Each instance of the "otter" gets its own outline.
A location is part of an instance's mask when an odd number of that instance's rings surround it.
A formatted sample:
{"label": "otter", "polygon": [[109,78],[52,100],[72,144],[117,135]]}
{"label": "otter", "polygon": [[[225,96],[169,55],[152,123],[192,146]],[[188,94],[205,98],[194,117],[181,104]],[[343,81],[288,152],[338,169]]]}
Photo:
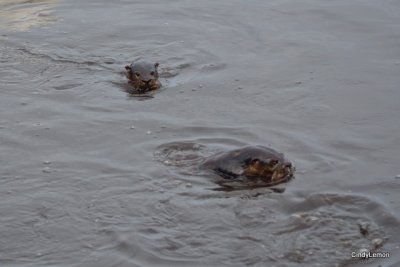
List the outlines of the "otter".
{"label": "otter", "polygon": [[158,74],[158,69],[159,63],[155,63],[153,64],[146,61],[138,61],[124,67],[127,72],[126,74],[129,81],[139,93],[144,93],[148,91],[159,89],[161,87],[161,83],[158,80],[159,75]]}
{"label": "otter", "polygon": [[211,170],[223,179],[217,182],[222,186],[228,186],[232,182],[239,182],[251,186],[271,186],[290,181],[294,176],[295,169],[291,162],[287,161],[282,154],[270,148],[262,146],[248,146],[241,148],[226,152],[220,153],[209,158],[202,164],[202,168],[205,168]]}

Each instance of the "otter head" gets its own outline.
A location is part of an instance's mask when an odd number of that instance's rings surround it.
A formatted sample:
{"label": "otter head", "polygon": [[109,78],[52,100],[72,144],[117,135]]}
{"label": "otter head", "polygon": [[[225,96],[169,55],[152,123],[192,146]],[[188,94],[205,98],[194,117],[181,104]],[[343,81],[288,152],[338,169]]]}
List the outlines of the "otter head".
{"label": "otter head", "polygon": [[294,174],[295,169],[290,162],[283,160],[285,159],[276,158],[260,159],[256,158],[254,159],[250,159],[245,162],[246,166],[245,167],[244,175],[251,178],[260,178],[266,182],[271,183],[278,183],[286,181],[292,178]]}
{"label": "otter head", "polygon": [[158,77],[159,77],[158,73],[158,69],[159,63],[154,64],[142,61],[131,63],[133,64],[125,66],[127,73],[127,77],[131,82],[135,88],[140,89],[148,89],[153,90],[159,87]]}

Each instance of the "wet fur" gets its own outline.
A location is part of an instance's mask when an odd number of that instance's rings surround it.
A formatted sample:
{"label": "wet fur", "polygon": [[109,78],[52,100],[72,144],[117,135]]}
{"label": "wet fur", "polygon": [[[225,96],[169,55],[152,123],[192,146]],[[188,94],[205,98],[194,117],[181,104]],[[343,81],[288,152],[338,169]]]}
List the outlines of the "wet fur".
{"label": "wet fur", "polygon": [[133,72],[132,68],[133,62],[131,65],[127,65],[125,66],[127,78],[128,78],[130,83],[132,84],[135,89],[137,93],[144,93],[152,90],[156,90],[160,88],[161,84],[158,80],[158,69],[159,63],[155,63],[154,66],[154,72],[153,79],[147,80],[149,81],[143,81],[140,77],[140,72],[138,76]]}
{"label": "wet fur", "polygon": [[[211,159],[205,164],[224,180],[217,182],[222,186],[228,186],[232,182],[237,182],[247,184],[250,186],[271,186],[286,182],[293,178],[294,167],[284,159],[283,155],[271,149],[260,146],[253,147],[247,147],[218,155]],[[239,163],[240,168],[236,170],[234,166]]]}

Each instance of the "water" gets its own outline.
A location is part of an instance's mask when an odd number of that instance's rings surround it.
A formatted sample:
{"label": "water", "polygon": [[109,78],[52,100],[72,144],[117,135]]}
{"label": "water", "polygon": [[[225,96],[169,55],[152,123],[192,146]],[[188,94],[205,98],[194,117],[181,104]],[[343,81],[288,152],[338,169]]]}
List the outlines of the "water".
{"label": "water", "polygon": [[[258,1],[249,4],[242,1],[113,1],[95,0],[83,2],[71,0],[14,1],[2,0],[0,4],[0,215],[0,266],[7,266],[372,266],[399,266],[399,245],[400,186],[398,161],[400,157],[399,81],[400,61],[400,4],[396,1]],[[282,195],[265,188],[227,192],[210,190],[216,186],[211,177],[200,172],[197,167],[203,157],[249,144],[266,145],[284,153],[297,167],[296,179],[285,185]],[[131,97],[125,91],[127,87],[123,66],[138,58],[160,63],[160,75],[164,87],[151,98]],[[390,253],[390,259],[352,259],[351,252],[363,249]]]}

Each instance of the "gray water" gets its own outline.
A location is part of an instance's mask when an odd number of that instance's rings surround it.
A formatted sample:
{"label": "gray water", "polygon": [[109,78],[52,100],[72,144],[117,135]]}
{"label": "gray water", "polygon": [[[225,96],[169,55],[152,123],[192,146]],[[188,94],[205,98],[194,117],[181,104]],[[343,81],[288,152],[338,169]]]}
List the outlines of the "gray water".
{"label": "gray water", "polygon": [[[391,0],[335,1],[314,0],[238,1],[159,1],[0,0],[0,265],[13,267],[50,266],[377,266],[399,266],[400,262],[400,178],[400,116],[400,2]],[[211,190],[216,187],[211,176],[199,171],[198,166],[203,159],[220,151],[256,144],[269,146],[281,152],[297,166],[296,179],[282,186],[286,190],[280,194],[264,188],[226,192]],[[162,89],[149,98],[133,97],[128,94],[124,66],[138,58],[160,63]],[[363,248],[378,252],[390,252],[390,259],[353,259],[350,254]]]}

